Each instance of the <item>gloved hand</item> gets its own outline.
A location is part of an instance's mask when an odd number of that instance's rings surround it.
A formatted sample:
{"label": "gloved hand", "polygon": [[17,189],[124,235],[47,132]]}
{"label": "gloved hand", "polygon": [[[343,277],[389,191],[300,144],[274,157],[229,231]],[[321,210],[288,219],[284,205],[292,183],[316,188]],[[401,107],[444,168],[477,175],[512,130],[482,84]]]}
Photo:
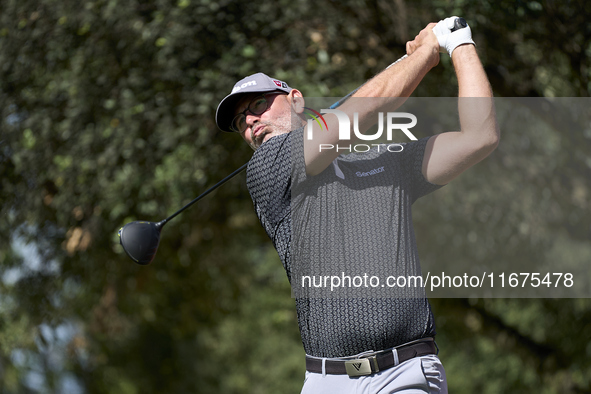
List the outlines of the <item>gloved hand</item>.
{"label": "gloved hand", "polygon": [[457,16],[453,16],[440,21],[439,21],[433,29],[434,33],[438,39],[441,51],[447,50],[451,58],[453,50],[458,46],[464,44],[471,44],[475,45],[471,35],[471,30],[469,26],[452,31],[456,17]]}

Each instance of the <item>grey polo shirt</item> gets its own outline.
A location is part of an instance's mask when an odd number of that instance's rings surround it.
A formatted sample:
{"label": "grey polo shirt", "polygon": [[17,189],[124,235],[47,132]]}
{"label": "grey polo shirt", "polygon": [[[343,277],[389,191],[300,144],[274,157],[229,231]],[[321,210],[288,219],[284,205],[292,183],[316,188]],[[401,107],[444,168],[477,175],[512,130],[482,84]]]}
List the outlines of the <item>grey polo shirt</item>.
{"label": "grey polo shirt", "polygon": [[[421,289],[409,287],[392,289],[383,286],[386,276],[420,275],[420,267],[412,222],[411,205],[416,199],[439,188],[425,180],[421,172],[424,150],[428,138],[401,144],[390,152],[385,145],[365,152],[342,155],[319,175],[311,176],[306,175],[303,154],[303,128],[269,139],[254,154],[247,169],[247,184],[258,217],[279,254],[295,296],[300,332],[306,354],[318,357],[342,357],[370,350],[381,350],[435,334],[434,321],[430,306]],[[302,287],[302,276],[318,278],[324,275],[359,276],[365,274],[379,278],[383,282],[376,288],[353,287],[334,290]]]}

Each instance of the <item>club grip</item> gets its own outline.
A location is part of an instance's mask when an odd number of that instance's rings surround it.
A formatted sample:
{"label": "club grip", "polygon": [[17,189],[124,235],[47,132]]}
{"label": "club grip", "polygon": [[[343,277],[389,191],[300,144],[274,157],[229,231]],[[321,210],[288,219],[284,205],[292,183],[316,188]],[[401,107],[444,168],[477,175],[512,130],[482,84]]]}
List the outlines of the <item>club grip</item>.
{"label": "club grip", "polygon": [[[456,17],[454,20],[454,26],[449,31],[454,32],[460,29],[462,29],[468,26],[467,22],[466,21],[463,17]],[[442,53],[446,53],[446,49],[444,47],[440,47],[439,52]]]}
{"label": "club grip", "polygon": [[467,27],[467,24],[466,20],[462,17],[457,17],[454,22],[454,26],[451,30],[452,32],[463,28]]}

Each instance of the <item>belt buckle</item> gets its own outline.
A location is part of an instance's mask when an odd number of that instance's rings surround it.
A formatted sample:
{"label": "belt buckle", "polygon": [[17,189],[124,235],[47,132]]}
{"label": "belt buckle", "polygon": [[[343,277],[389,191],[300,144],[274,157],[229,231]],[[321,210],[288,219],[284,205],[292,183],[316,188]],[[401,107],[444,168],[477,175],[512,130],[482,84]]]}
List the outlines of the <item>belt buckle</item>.
{"label": "belt buckle", "polygon": [[[351,377],[363,376],[370,375],[374,373],[379,371],[377,360],[375,356],[370,357],[351,360],[345,361],[345,367],[347,374]],[[374,365],[374,371],[372,371],[370,360]]]}

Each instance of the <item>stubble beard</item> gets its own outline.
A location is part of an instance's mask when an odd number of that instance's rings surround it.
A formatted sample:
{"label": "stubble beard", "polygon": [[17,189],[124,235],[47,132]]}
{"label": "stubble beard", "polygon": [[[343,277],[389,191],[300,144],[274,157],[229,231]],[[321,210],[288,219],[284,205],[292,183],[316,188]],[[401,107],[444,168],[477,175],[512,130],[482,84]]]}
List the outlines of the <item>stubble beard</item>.
{"label": "stubble beard", "polygon": [[294,115],[293,118],[291,110],[287,110],[285,113],[277,117],[271,121],[261,121],[255,128],[262,124],[266,127],[257,139],[253,134],[254,129],[250,131],[251,141],[249,144],[253,150],[258,149],[264,142],[272,137],[288,133],[299,127],[298,124],[298,117]]}

